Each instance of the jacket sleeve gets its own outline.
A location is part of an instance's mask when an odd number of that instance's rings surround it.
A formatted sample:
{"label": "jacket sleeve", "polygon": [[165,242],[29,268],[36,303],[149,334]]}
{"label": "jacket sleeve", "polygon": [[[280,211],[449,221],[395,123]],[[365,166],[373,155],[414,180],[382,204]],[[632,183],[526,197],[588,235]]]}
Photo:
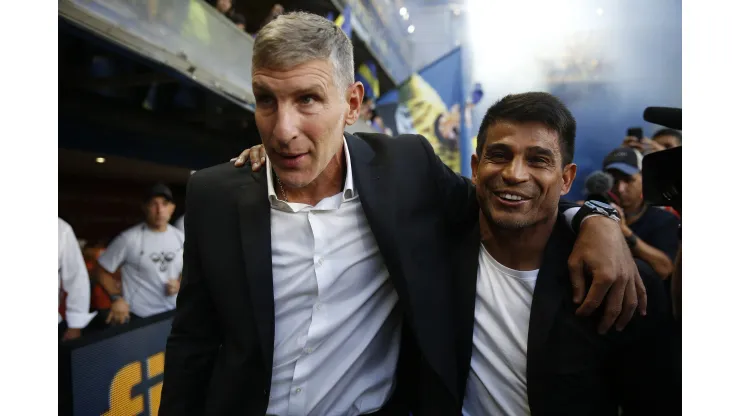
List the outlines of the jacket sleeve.
{"label": "jacket sleeve", "polygon": [[197,173],[190,178],[187,190],[186,203],[188,214],[185,220],[184,264],[183,275],[177,301],[177,308],[166,347],[164,380],[159,415],[163,416],[196,415],[204,414],[210,378],[221,341],[216,309],[201,265],[198,235],[199,221],[203,221],[203,214],[199,208],[206,202],[199,189],[203,189]]}
{"label": "jacket sleeve", "polygon": [[469,179],[465,178],[451,170],[435,153],[430,143],[422,136],[417,136],[429,162],[432,179],[436,186],[445,222],[452,227],[458,227],[465,224],[474,223],[478,218],[478,205],[475,187]]}

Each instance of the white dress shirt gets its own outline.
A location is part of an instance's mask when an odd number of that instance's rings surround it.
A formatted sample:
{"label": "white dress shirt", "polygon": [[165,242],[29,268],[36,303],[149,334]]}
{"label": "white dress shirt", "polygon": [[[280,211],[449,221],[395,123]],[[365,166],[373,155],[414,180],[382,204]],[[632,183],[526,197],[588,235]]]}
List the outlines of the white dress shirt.
{"label": "white dress shirt", "polygon": [[349,416],[377,411],[389,399],[394,387],[394,378],[399,353],[401,320],[397,305],[398,297],[367,221],[353,182],[350,155],[345,141],[344,145],[347,173],[343,192],[323,199],[316,206],[282,201],[275,190],[270,162],[266,161],[268,176],[268,196],[271,206],[272,266],[275,309],[275,332],[272,377],[268,415],[284,415]]}
{"label": "white dress shirt", "polygon": [[530,414],[526,380],[528,332],[531,306],[538,270],[520,271],[508,268],[496,261],[481,244],[480,248],[475,307],[473,339],[473,348],[470,368],[463,405],[463,416],[474,416],[497,415],[504,416],[525,416]]}
{"label": "white dress shirt", "polygon": [[[61,303],[62,291],[67,293],[66,301],[65,318],[68,327],[80,329],[85,327],[97,313],[90,313],[90,282],[86,266],[75,234],[70,225],[58,217],[58,279],[59,301]],[[62,322],[62,316],[58,314],[58,323]]]}
{"label": "white dress shirt", "polygon": [[178,279],[182,273],[184,234],[169,224],[165,232],[157,232],[150,229],[143,222],[126,230],[114,239],[98,260],[101,267],[112,274],[121,268],[122,296],[129,305],[131,313],[143,318],[175,309],[177,295],[166,295],[166,285],[169,280]]}

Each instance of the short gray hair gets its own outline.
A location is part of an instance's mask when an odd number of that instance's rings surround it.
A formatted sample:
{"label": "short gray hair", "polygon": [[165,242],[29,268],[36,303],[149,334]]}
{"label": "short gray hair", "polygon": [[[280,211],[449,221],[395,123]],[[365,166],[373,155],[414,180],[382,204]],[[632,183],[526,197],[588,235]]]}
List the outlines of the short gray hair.
{"label": "short gray hair", "polygon": [[254,44],[252,62],[252,71],[263,68],[282,70],[289,69],[313,60],[330,60],[334,69],[334,80],[336,85],[341,93],[354,82],[354,71],[353,48],[350,40],[346,34],[332,22],[324,17],[314,14],[303,12],[292,12],[278,17],[266,25],[258,32]]}

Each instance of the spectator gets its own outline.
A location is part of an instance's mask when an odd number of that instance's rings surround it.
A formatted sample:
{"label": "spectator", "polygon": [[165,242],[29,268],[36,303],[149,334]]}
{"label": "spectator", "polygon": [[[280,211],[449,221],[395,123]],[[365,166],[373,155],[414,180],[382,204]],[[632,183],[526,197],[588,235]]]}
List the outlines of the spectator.
{"label": "spectator", "polygon": [[90,282],[83,257],[74,232],[70,225],[58,217],[58,287],[60,298],[59,304],[62,304],[63,293],[67,293],[64,302],[64,317],[58,313],[59,339],[65,341],[80,337],[83,330],[96,314],[89,312],[90,304]]}
{"label": "spectator", "polygon": [[667,279],[673,273],[673,260],[676,256],[678,245],[678,229],[679,219],[674,215],[664,210],[646,205],[642,195],[642,176],[641,171],[642,155],[634,149],[628,148],[618,148],[608,154],[603,163],[603,170],[614,177],[613,194],[619,199],[613,206],[618,210],[622,220],[621,225],[623,233],[635,257],[643,260],[649,264],[662,279]]}
{"label": "spectator", "polygon": [[[184,235],[169,223],[175,208],[171,191],[165,185],[159,184],[153,187],[148,194],[144,204],[145,222],[130,228],[116,237],[98,260],[98,280],[111,299],[111,311],[107,319],[107,323],[121,324],[127,322],[132,318],[146,317],[174,309],[180,281]],[[119,288],[113,276],[120,268],[122,292]]]}
{"label": "spectator", "polygon": [[231,17],[231,21],[242,31],[246,31],[246,18],[242,15],[238,13],[234,13]]}
{"label": "spectator", "polygon": [[268,15],[265,19],[260,27],[260,29],[275,19],[279,16],[285,13],[285,9],[284,8],[281,4],[277,3],[275,4],[274,4],[270,11]]}
{"label": "spectator", "polygon": [[[93,280],[91,290],[90,309],[99,313],[87,326],[87,331],[100,330],[104,329],[108,326],[105,322],[111,307],[110,299],[107,293],[98,282]],[[100,241],[87,246],[83,250],[83,255],[89,275],[94,277],[96,273],[96,268],[98,263],[98,259],[105,250],[104,242]],[[120,292],[121,287],[120,278],[120,271],[113,275],[116,282],[117,288]]]}
{"label": "spectator", "polygon": [[644,155],[655,152],[681,146],[682,135],[679,131],[671,129],[661,129],[656,132],[651,139],[646,137],[641,138],[631,137],[626,137],[622,145],[624,147],[629,147],[635,149]]}
{"label": "spectator", "polygon": [[671,129],[662,129],[653,134],[652,141],[662,148],[656,148],[656,151],[660,150],[664,150],[672,148],[681,146],[682,140],[682,135],[679,131]]}
{"label": "spectator", "polygon": [[216,9],[221,13],[228,17],[229,17],[229,14],[233,12],[233,8],[234,4],[233,0],[217,0],[215,6]]}

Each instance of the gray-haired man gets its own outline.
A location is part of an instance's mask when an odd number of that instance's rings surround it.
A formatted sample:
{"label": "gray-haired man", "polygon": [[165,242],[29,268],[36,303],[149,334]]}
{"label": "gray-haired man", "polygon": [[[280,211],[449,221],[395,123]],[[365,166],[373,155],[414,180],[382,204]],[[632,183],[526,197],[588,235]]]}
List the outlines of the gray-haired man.
{"label": "gray-haired man", "polygon": [[[223,164],[194,174],[188,185],[184,273],[172,332],[167,344],[165,378],[159,415],[209,414],[288,415],[427,414],[459,414],[460,398],[455,387],[458,372],[454,358],[454,320],[449,290],[454,272],[447,263],[448,238],[461,223],[477,220],[478,208],[472,185],[445,167],[422,136],[348,135],[343,129],[357,121],[364,93],[362,84],[354,81],[352,44],[343,32],[325,18],[305,13],[289,13],[269,22],[255,38],[252,74],[256,103],[255,119],[267,155],[266,168],[255,172]],[[587,266],[594,272],[594,283],[583,309],[589,312],[600,304],[610,286],[607,309],[617,313],[605,317],[609,325],[616,320],[625,303],[623,318],[629,319],[637,303],[636,270],[615,221],[598,218],[584,222],[571,262],[581,272]]]}

